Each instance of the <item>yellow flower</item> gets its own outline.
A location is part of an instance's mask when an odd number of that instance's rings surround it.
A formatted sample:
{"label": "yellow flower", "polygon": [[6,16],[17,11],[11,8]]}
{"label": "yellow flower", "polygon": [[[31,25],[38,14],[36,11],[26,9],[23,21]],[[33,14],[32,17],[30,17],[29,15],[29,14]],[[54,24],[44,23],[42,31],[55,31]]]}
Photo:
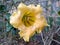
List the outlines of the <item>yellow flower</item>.
{"label": "yellow flower", "polygon": [[22,3],[18,5],[17,9],[18,10],[14,12],[10,17],[10,23],[11,25],[21,31],[19,33],[20,37],[21,37],[25,40],[23,41],[27,41],[28,42],[30,37],[34,35],[36,31],[38,33],[39,33],[43,30],[45,26],[48,26],[47,22],[45,18],[42,14],[43,10],[42,12],[42,7],[39,5],[36,6],[32,4],[27,6],[24,4]]}

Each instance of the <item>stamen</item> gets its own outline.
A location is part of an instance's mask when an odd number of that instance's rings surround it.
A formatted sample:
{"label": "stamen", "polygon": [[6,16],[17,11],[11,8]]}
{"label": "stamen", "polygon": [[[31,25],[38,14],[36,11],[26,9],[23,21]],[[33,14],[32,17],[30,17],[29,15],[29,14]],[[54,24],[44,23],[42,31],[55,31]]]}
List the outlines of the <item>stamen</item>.
{"label": "stamen", "polygon": [[29,14],[24,13],[26,14],[22,17],[22,21],[24,25],[28,27],[32,25],[33,25],[33,24],[35,20],[35,16],[31,15],[30,16],[30,12]]}

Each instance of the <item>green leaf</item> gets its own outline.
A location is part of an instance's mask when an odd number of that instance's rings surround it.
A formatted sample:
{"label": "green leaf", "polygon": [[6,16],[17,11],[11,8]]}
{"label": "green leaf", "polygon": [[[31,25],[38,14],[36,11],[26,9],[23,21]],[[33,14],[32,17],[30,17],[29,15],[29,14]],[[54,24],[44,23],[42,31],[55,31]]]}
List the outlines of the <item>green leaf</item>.
{"label": "green leaf", "polygon": [[60,15],[60,11],[58,11],[59,16]]}
{"label": "green leaf", "polygon": [[56,24],[60,26],[60,17],[57,17]]}
{"label": "green leaf", "polygon": [[12,35],[17,35],[19,31],[20,30],[18,30],[14,28],[10,31],[12,31]]}
{"label": "green leaf", "polygon": [[9,13],[7,13],[5,17],[9,22],[10,18],[11,14]]}
{"label": "green leaf", "polygon": [[4,27],[4,25],[5,25],[3,21],[0,21],[0,27]]}
{"label": "green leaf", "polygon": [[11,31],[12,27],[10,24],[10,23],[7,22],[6,25],[6,32],[7,32]]}
{"label": "green leaf", "polygon": [[52,27],[53,19],[53,17],[48,17],[48,23],[50,26],[51,27]]}
{"label": "green leaf", "polygon": [[10,13],[7,13],[5,17],[7,19],[6,26],[6,32],[12,31],[11,30],[12,26],[9,22],[10,18]]}
{"label": "green leaf", "polygon": [[60,21],[56,21],[56,24],[60,26]]}
{"label": "green leaf", "polygon": [[4,5],[0,5],[0,12],[5,12],[6,10],[6,6]]}
{"label": "green leaf", "polygon": [[47,33],[49,31],[49,27],[48,26],[44,29]]}
{"label": "green leaf", "polygon": [[60,17],[57,17],[57,20],[60,20]]}
{"label": "green leaf", "polygon": [[18,30],[17,30],[9,23],[10,17],[11,14],[9,13],[7,13],[5,17],[7,20],[6,24],[6,28],[7,36],[10,32],[13,36],[13,37],[18,34]]}
{"label": "green leaf", "polygon": [[52,10],[51,13],[52,14],[56,12]]}

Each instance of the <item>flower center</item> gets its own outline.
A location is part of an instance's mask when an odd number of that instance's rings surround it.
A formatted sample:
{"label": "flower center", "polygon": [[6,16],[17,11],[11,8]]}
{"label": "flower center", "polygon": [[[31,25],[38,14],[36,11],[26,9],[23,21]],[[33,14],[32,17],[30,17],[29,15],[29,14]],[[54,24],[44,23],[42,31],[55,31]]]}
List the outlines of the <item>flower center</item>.
{"label": "flower center", "polygon": [[24,14],[23,18],[22,19],[23,24],[27,27],[31,26],[31,24],[32,26],[35,21],[35,16],[29,13],[30,14]]}

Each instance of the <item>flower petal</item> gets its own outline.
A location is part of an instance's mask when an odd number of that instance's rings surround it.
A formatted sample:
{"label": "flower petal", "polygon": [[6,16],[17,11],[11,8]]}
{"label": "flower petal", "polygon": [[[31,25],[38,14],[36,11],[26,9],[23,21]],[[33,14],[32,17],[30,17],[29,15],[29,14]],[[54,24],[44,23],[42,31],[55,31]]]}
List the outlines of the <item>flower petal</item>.
{"label": "flower petal", "polygon": [[28,6],[35,14],[42,14],[43,10],[42,12],[42,7],[39,5],[36,6],[32,4]]}
{"label": "flower petal", "polygon": [[[20,12],[21,10],[21,13],[25,14],[27,12],[29,12],[29,8],[25,5],[26,4],[20,3],[17,8]],[[25,13],[23,13],[23,12],[24,12]]]}

